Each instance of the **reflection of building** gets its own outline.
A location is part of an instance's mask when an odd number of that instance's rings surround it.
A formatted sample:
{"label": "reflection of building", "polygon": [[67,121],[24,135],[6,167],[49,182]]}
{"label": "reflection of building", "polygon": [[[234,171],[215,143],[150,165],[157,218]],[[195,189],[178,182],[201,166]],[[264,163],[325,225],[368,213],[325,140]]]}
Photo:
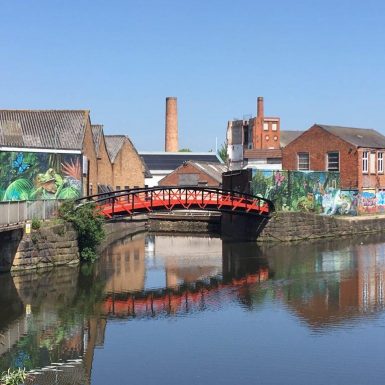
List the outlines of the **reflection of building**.
{"label": "reflection of building", "polygon": [[385,277],[385,246],[380,237],[372,237],[370,241],[363,245],[360,239],[354,241],[350,239],[335,241],[309,243],[301,245],[301,251],[299,255],[297,246],[277,246],[272,249],[268,250],[268,259],[275,272],[277,280],[290,278],[292,282],[278,289],[275,295],[281,298],[303,319],[312,327],[319,328],[351,321],[384,308],[385,303],[384,299],[385,291],[384,285]]}

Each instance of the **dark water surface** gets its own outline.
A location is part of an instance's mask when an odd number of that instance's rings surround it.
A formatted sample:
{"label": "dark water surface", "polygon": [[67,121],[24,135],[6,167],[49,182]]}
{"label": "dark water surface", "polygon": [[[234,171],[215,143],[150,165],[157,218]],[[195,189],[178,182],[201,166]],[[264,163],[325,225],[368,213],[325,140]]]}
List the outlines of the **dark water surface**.
{"label": "dark water surface", "polygon": [[377,236],[287,245],[262,245],[225,242],[218,238],[202,237],[174,237],[140,234],[117,242],[107,249],[93,268],[65,267],[43,272],[32,272],[16,276],[0,275],[0,371],[19,366],[35,372],[27,384],[90,384],[94,385],[137,384],[325,384],[344,385],[383,384],[385,380],[385,237]]}

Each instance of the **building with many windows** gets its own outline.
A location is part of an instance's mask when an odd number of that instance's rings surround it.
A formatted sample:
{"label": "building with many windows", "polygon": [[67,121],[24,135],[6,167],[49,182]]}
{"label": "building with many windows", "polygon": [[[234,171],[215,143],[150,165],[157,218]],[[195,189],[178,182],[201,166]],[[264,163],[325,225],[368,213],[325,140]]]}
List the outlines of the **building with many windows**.
{"label": "building with many windows", "polygon": [[332,171],[340,173],[340,185],[341,189],[364,191],[375,193],[385,189],[384,159],[385,147],[385,136],[372,129],[368,129],[314,124],[311,128],[304,132],[282,149],[282,165],[284,170],[313,171]]}

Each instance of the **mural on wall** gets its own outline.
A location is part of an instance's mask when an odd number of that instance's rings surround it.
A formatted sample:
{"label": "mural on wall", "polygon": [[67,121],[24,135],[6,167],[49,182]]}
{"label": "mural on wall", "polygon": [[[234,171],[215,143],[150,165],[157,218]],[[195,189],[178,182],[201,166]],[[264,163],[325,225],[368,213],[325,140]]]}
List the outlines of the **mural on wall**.
{"label": "mural on wall", "polygon": [[278,210],[289,211],[302,211],[320,213],[331,215],[339,214],[344,215],[348,214],[355,215],[357,211],[357,193],[353,191],[344,191],[339,188],[339,173],[327,172],[307,172],[295,171],[261,170],[253,169],[252,174],[251,189],[251,193],[272,200]]}
{"label": "mural on wall", "polygon": [[81,196],[82,187],[81,184],[81,155],[71,154],[63,154],[20,152],[0,152],[0,201],[34,200],[41,199],[75,199]]}
{"label": "mural on wall", "polygon": [[359,194],[358,201],[358,209],[360,213],[372,213],[385,212],[385,191],[381,190],[376,193],[374,189],[372,190],[366,190]]}

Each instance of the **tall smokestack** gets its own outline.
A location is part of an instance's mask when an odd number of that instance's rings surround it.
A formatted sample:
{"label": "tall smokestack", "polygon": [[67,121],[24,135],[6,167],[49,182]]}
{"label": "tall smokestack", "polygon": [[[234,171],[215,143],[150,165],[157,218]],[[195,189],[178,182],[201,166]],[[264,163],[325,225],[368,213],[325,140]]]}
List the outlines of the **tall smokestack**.
{"label": "tall smokestack", "polygon": [[165,152],[178,152],[178,128],[177,105],[177,97],[166,97],[166,108],[165,131]]}
{"label": "tall smokestack", "polygon": [[264,115],[264,104],[263,97],[258,97],[257,100],[257,116],[259,117],[263,117]]}

